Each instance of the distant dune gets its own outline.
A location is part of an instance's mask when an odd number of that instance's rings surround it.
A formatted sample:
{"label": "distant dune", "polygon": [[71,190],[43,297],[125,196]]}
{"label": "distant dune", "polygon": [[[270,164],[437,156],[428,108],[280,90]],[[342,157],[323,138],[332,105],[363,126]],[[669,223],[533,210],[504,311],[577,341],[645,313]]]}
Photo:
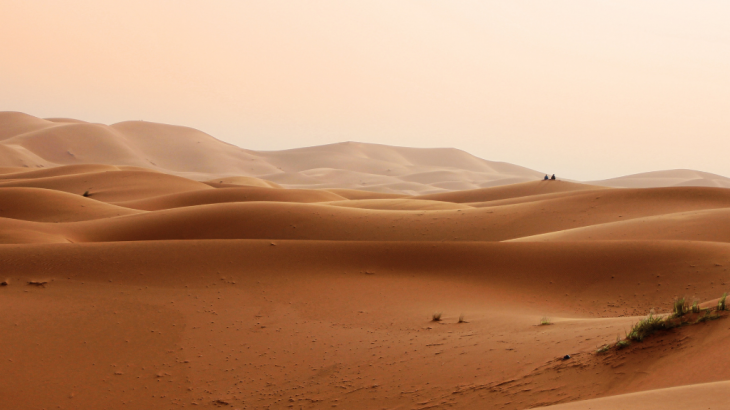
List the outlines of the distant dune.
{"label": "distant dune", "polygon": [[609,187],[636,188],[665,187],[676,186],[694,186],[715,187],[730,188],[730,178],[705,172],[690,170],[679,169],[677,170],[669,170],[649,172],[631,175],[599,181],[587,182],[591,184]]}
{"label": "distant dune", "polygon": [[1,112],[0,117],[0,167],[33,168],[80,164],[96,164],[123,165],[148,168],[201,181],[258,186],[282,186],[290,188],[345,188],[396,194],[420,194],[481,187],[534,180],[542,176],[539,172],[511,164],[484,160],[452,148],[420,149],[351,142],[281,151],[255,151],[243,149],[223,142],[195,129],[177,126],[138,121],[130,121],[109,125],[95,124],[66,119],[42,119],[16,112]]}
{"label": "distant dune", "polygon": [[[128,121],[111,125],[95,124],[73,119],[43,119],[16,112],[0,112],[0,174],[31,168],[48,168],[63,165],[92,164],[141,167],[209,183],[313,189],[351,189],[391,194],[423,195],[501,186],[539,180],[543,177],[543,173],[513,164],[485,160],[453,148],[411,148],[352,142],[277,151],[255,151],[233,146],[193,128],[140,121]],[[588,183],[595,186],[636,188],[678,186],[730,187],[730,178],[692,170],[673,170],[639,174]]]}

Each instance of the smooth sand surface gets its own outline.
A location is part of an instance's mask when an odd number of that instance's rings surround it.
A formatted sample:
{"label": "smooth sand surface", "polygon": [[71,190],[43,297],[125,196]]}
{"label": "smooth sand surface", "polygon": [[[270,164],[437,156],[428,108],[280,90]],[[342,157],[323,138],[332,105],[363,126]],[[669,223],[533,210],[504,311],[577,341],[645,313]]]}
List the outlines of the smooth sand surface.
{"label": "smooth sand surface", "polygon": [[[726,409],[730,358],[728,313],[719,312],[716,320],[702,321],[704,313],[684,315],[685,325],[659,332],[619,350],[614,344],[650,312],[669,314],[678,296],[712,309],[730,288],[730,190],[716,186],[667,186],[656,188],[619,188],[563,181],[543,181],[524,168],[481,160],[457,150],[427,150],[349,143],[279,152],[253,152],[231,146],[193,129],[141,122],[102,125],[64,119],[43,120],[15,112],[0,117],[0,234],[0,408],[17,409],[215,409],[525,409],[551,406],[555,409]],[[671,178],[695,178],[698,174],[682,173]]]}
{"label": "smooth sand surface", "polygon": [[558,405],[540,408],[547,410],[603,410],[624,409],[647,410],[674,410],[697,409],[717,410],[726,409],[730,400],[730,382],[723,382],[707,383],[673,388],[653,390],[649,391],[596,399],[581,402]]}

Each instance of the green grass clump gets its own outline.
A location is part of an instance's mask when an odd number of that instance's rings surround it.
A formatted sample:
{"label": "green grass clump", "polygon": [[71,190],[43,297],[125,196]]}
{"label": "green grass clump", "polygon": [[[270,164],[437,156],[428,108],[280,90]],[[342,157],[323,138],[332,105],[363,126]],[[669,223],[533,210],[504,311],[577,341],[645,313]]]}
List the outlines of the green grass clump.
{"label": "green grass clump", "polygon": [[697,301],[694,301],[691,307],[691,312],[694,313],[700,313],[700,308]]}
{"label": "green grass clump", "polygon": [[598,354],[607,352],[610,348],[610,346],[608,343],[597,350],[596,353],[598,353]]}
{"label": "green grass clump", "polygon": [[549,325],[553,324],[549,318],[545,316],[541,318],[540,323],[541,326]]}
{"label": "green grass clump", "polygon": [[727,310],[726,302],[727,292],[724,292],[722,296],[718,302],[718,306],[717,310],[719,311],[723,311]]}
{"label": "green grass clump", "polygon": [[678,318],[683,316],[688,313],[686,302],[684,297],[676,299],[675,300],[673,306],[673,317],[677,317]]}
{"label": "green grass clump", "polygon": [[659,330],[662,330],[667,328],[665,319],[660,317],[656,317],[652,314],[636,323],[628,334],[626,339],[630,340],[641,341],[648,336]]}

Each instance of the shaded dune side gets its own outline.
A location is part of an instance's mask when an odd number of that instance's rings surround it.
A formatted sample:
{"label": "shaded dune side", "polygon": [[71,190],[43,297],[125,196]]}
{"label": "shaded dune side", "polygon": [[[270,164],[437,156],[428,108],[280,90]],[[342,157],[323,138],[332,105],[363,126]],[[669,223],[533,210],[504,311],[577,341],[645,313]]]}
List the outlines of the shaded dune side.
{"label": "shaded dune side", "polygon": [[668,214],[585,227],[515,239],[515,241],[565,241],[588,240],[681,240],[730,242],[730,209],[726,208]]}
{"label": "shaded dune side", "polygon": [[416,196],[415,199],[421,199],[461,203],[481,202],[553,193],[559,192],[602,189],[608,189],[601,187],[564,181],[546,181],[540,180],[501,186],[454,192],[450,192]]}
{"label": "shaded dune side", "polygon": [[344,198],[330,192],[319,190],[293,189],[283,189],[256,187],[242,187],[241,186],[222,189],[191,191],[138,200],[117,203],[118,205],[130,208],[150,211],[219,203],[240,202],[255,202],[259,201],[313,203],[344,200]]}
{"label": "shaded dune side", "polygon": [[161,173],[135,170],[136,171],[109,171],[35,178],[19,180],[19,179],[0,181],[0,187],[27,187],[51,189],[80,195],[89,190],[93,199],[108,202],[115,202],[146,198],[175,193],[198,190],[211,190],[215,189],[206,184],[175,176]]}
{"label": "shaded dune side", "polygon": [[100,219],[126,215],[138,214],[139,211],[113,205],[61,191],[37,188],[18,188],[2,187],[0,191],[0,217],[39,222],[73,222]]}

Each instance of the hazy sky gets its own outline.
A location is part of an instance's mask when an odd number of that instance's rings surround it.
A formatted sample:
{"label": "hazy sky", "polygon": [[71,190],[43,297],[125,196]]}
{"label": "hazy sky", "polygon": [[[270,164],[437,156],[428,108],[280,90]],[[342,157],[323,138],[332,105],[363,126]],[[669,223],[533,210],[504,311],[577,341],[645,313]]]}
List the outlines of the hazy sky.
{"label": "hazy sky", "polygon": [[456,147],[486,159],[505,161],[570,178],[589,180],[660,169],[691,168],[730,176],[730,1],[522,1],[416,0],[199,1],[187,0],[64,1],[0,0],[0,110],[20,111],[42,117],[68,117],[106,123],[137,119],[191,126],[245,148],[275,150],[350,140],[419,147]]}

